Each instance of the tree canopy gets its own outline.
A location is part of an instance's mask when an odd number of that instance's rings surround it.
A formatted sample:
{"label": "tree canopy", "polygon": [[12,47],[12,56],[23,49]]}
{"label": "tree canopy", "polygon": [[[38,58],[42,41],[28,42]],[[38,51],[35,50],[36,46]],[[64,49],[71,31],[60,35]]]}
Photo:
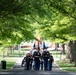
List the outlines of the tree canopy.
{"label": "tree canopy", "polygon": [[[67,42],[71,40],[76,40],[75,33],[76,35],[76,29],[75,25],[76,21],[76,14],[75,16],[76,10],[76,1],[74,0],[66,0],[68,1],[64,0],[50,0],[48,1],[49,0],[45,1],[47,2],[47,6],[48,6],[47,12],[48,12],[46,16],[47,16],[47,18],[45,18],[43,23],[40,28],[41,28],[42,35],[45,37],[45,35],[47,39],[48,38],[55,41],[56,42]],[[49,12],[51,14],[48,16]]]}
{"label": "tree canopy", "polygon": [[6,40],[10,39],[16,41],[18,41],[27,40],[35,38],[34,36],[36,28],[37,29],[40,31],[41,36],[45,38],[45,35],[47,39],[53,40],[59,42],[63,42],[71,40],[75,40],[76,39],[75,35],[76,29],[75,25],[76,21],[76,1],[74,0],[66,0],[68,1],[64,0],[30,0],[32,1],[28,0],[0,0],[0,40]]}

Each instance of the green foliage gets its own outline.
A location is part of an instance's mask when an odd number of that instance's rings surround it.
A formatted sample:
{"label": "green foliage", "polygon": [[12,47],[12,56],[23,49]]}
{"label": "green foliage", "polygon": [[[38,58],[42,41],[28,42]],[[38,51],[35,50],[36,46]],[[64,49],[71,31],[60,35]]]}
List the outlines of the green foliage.
{"label": "green foliage", "polygon": [[[65,43],[71,40],[76,40],[75,33],[76,35],[76,27],[75,26],[76,22],[76,18],[75,11],[76,13],[75,8],[76,10],[75,6],[76,8],[76,2],[73,0],[66,0],[68,1],[64,0],[65,1],[62,0],[46,0],[47,6],[48,7],[47,11],[50,10],[47,14],[46,17],[47,15],[47,17],[43,23],[40,27],[40,30],[42,37],[49,39],[53,41],[58,42]],[[50,12],[51,15],[49,19],[48,15]],[[49,3],[47,2],[49,1]]]}
{"label": "green foliage", "polygon": [[10,40],[11,38],[11,42],[14,41],[19,43],[20,42],[24,40],[27,40],[35,38],[34,37],[33,33],[32,32],[32,28],[31,30],[32,26],[31,28],[30,23],[28,20],[29,19],[24,19],[28,16],[25,15],[27,11],[25,12],[26,11],[22,9],[26,8],[28,7],[25,7],[27,3],[26,2],[28,1],[22,0],[10,0],[4,1],[6,0],[1,0],[0,3],[0,8],[1,6],[0,13],[0,38],[1,40],[5,40],[9,39]]}
{"label": "green foliage", "polygon": [[32,1],[28,0],[10,0],[4,1],[6,0],[0,0],[0,39],[2,40],[11,39],[11,41],[16,41],[14,42],[18,43],[24,40],[28,40],[33,39],[35,38],[34,34],[36,33],[36,29],[40,31],[39,32],[43,38],[44,37],[46,39],[54,40],[56,42],[63,42],[67,41],[66,42],[70,40],[76,40],[75,33],[76,35],[76,26],[75,28],[76,20],[76,1],[74,0],[45,0],[30,0]]}

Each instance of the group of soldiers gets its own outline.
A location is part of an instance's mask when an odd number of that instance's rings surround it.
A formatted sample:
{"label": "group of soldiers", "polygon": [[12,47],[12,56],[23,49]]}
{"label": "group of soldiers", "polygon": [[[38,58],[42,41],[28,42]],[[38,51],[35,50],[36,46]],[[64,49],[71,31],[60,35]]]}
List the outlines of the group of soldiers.
{"label": "group of soldiers", "polygon": [[51,53],[46,49],[45,49],[41,52],[40,53],[40,48],[39,47],[37,48],[32,49],[32,51],[31,52],[26,54],[26,55],[22,61],[22,66],[24,63],[25,65],[24,64],[25,69],[26,70],[30,70],[32,69],[37,70],[41,70],[39,69],[43,70],[47,70],[51,71],[52,69],[52,64],[54,60],[53,55],[52,57],[52,53]]}

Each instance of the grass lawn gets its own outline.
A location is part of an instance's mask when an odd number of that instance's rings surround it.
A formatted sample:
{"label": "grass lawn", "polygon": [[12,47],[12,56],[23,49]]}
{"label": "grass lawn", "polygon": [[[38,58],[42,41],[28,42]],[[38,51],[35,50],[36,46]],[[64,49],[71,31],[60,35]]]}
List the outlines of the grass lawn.
{"label": "grass lawn", "polygon": [[15,60],[13,61],[7,61],[7,68],[6,66],[7,70],[12,68],[16,61]]}
{"label": "grass lawn", "polygon": [[0,72],[2,69],[1,64],[2,62],[1,61],[5,60],[6,62],[6,70],[7,70],[11,69],[14,65],[16,61],[16,59],[12,59],[12,61],[10,57],[10,59],[6,58],[0,61]]}
{"label": "grass lawn", "polygon": [[50,51],[51,54],[52,52],[53,57],[59,59],[58,61],[55,61],[60,68],[65,71],[74,72],[76,72],[76,67],[74,67],[74,63],[68,63],[71,62],[67,59],[65,59],[66,55],[67,54],[61,54],[61,51]]}
{"label": "grass lawn", "polygon": [[58,59],[62,59],[66,57],[66,54],[61,54],[61,51],[59,49],[58,51],[54,50],[49,52],[52,53],[53,57]]}
{"label": "grass lawn", "polygon": [[14,50],[14,52],[8,56],[4,55],[6,56],[3,58],[1,52],[0,55],[1,55],[0,58],[0,72],[2,70],[1,65],[1,61],[4,60],[6,61],[6,70],[8,70],[12,68],[16,62],[19,57],[23,57],[25,55],[25,51],[29,51],[27,49],[23,49],[19,51],[18,50]]}
{"label": "grass lawn", "polygon": [[76,67],[74,67],[74,63],[69,63],[69,60],[67,59],[62,59],[64,60],[56,61],[56,62],[62,70],[72,72],[76,72]]}

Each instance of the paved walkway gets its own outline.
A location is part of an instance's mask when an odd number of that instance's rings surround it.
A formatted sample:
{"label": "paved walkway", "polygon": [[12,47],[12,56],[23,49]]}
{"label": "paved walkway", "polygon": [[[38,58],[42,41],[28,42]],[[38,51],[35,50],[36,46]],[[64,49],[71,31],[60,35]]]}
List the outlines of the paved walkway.
{"label": "paved walkway", "polygon": [[0,75],[76,75],[76,73],[65,72],[60,69],[59,68],[55,63],[53,63],[53,67],[52,71],[45,71],[41,70],[37,71],[32,70],[26,71],[28,70],[24,70],[24,67],[21,67],[21,62],[23,58],[19,58],[14,67],[9,71],[0,72]]}

